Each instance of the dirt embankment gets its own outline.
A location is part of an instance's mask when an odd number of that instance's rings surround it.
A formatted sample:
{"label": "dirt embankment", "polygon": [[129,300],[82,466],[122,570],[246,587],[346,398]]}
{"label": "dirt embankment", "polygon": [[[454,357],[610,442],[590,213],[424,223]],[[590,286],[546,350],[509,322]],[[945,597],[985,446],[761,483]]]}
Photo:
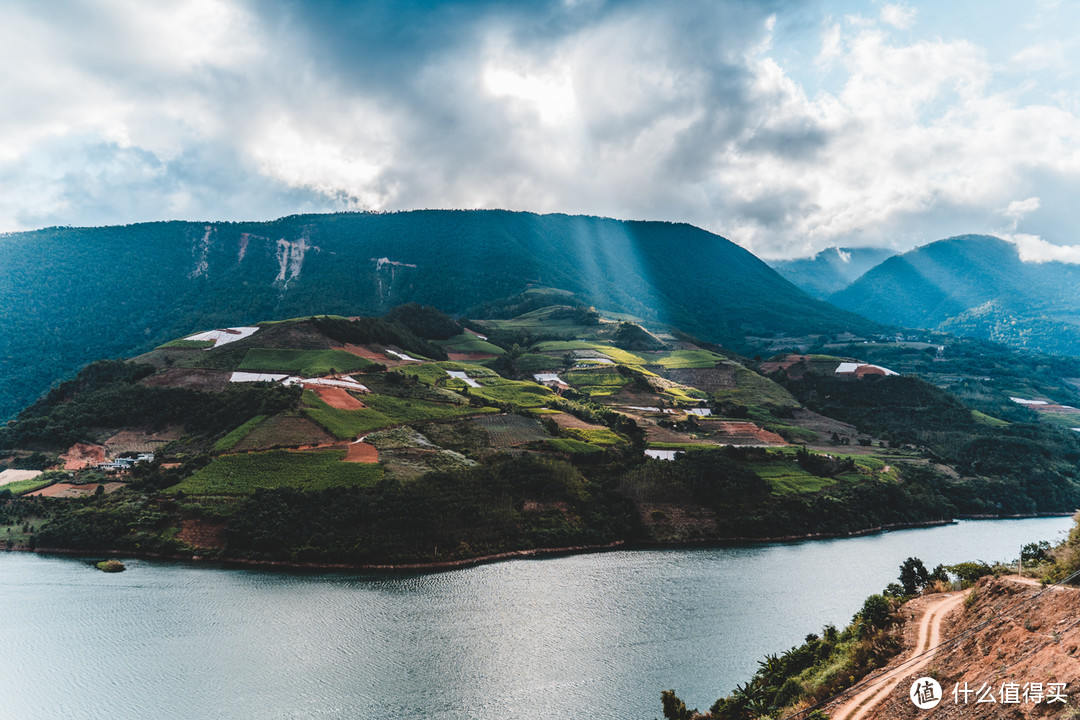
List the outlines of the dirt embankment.
{"label": "dirt embankment", "polygon": [[[1080,718],[1080,608],[1080,588],[1051,589],[1044,592],[1042,587],[1008,578],[984,578],[973,592],[973,600],[960,604],[943,619],[941,636],[944,641],[967,632],[959,641],[939,650],[922,668],[904,672],[897,685],[862,720],[912,720],[924,718],[939,720],[1013,720],[1043,718]],[[924,711],[916,707],[908,696],[912,683],[920,677],[933,677],[940,683],[943,699],[937,707]],[[909,622],[906,636],[908,649],[916,646],[912,633],[918,622]],[[1055,693],[1067,702],[1047,702]],[[905,611],[919,615],[918,606],[905,607]],[[930,602],[932,597],[912,602]]]}
{"label": "dirt embankment", "polygon": [[58,457],[64,461],[64,470],[79,470],[94,465],[106,462],[105,448],[103,446],[84,443],[76,443]]}

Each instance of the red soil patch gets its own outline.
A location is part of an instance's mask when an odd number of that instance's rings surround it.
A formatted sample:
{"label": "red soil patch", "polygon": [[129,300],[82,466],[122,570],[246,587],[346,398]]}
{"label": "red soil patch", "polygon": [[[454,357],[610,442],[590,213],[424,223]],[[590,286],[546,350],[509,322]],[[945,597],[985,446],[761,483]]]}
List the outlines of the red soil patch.
{"label": "red soil patch", "polygon": [[553,420],[560,428],[589,429],[602,429],[604,426],[587,422],[567,413],[560,413],[556,414],[544,414],[544,418]]}
{"label": "red soil patch", "polygon": [[374,351],[359,345],[349,344],[345,344],[342,349],[350,353],[362,358],[386,364],[386,362],[391,359],[384,353]]}
{"label": "red soil patch", "polygon": [[748,444],[785,445],[789,444],[780,435],[763,429],[751,422],[743,421],[716,420],[712,421],[699,422],[700,427],[715,430],[716,434],[709,439],[722,444],[743,445]]}
{"label": "red soil patch", "polygon": [[342,460],[346,462],[371,463],[377,463],[379,459],[379,452],[375,446],[361,442],[349,443],[347,456]]}
{"label": "red soil patch", "polygon": [[780,361],[770,361],[761,363],[759,367],[759,372],[766,375],[779,370],[786,370],[798,363],[809,361],[805,355],[788,355]]}
{"label": "red soil patch", "polygon": [[491,359],[497,357],[497,355],[489,353],[460,353],[448,352],[447,355],[449,360],[459,362],[464,362]]}
{"label": "red soil patch", "polygon": [[321,386],[311,386],[310,389],[314,391],[318,397],[333,408],[345,410],[356,410],[364,408],[365,405],[342,388]]}
{"label": "red soil patch", "polygon": [[104,445],[109,454],[114,456],[126,452],[154,452],[163,445],[182,436],[182,428],[175,426],[164,431],[156,433],[150,433],[126,430],[121,431],[105,441]]}
{"label": "red soil patch", "polygon": [[64,470],[78,470],[93,465],[106,462],[105,450],[103,446],[80,443],[76,443],[63,454],[59,456],[64,462]]}
{"label": "red soil patch", "polygon": [[[68,483],[56,483],[45,488],[28,494],[28,496],[39,496],[57,498],[67,498],[82,497],[94,494],[100,484],[95,483],[79,485]],[[104,492],[111,493],[124,486],[124,483],[116,482],[104,483]]]}
{"label": "red soil patch", "polygon": [[1080,414],[1080,409],[1074,407],[1051,404],[1041,405],[1026,406],[1030,409],[1040,412],[1063,414]]}

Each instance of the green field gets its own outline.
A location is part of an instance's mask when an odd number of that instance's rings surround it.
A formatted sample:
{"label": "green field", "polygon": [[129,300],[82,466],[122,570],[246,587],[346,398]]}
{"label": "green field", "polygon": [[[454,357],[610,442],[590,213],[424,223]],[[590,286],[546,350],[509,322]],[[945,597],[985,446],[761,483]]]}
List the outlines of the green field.
{"label": "green field", "polygon": [[639,366],[649,364],[645,357],[606,344],[575,340],[573,341],[553,341],[541,342],[532,349],[537,352],[561,352],[577,350],[592,350],[606,356],[617,363],[626,365]]}
{"label": "green field", "polygon": [[226,452],[236,446],[243,438],[247,434],[268,417],[265,415],[258,415],[253,417],[224,436],[215,443],[213,449],[218,452]]}
{"label": "green field", "polygon": [[470,333],[463,333],[444,341],[438,343],[448,352],[465,353],[482,353],[498,355],[502,355],[506,352],[501,348],[489,342],[483,340]]}
{"label": "green field", "polygon": [[480,365],[448,361],[404,365],[389,371],[411,377],[415,377],[427,385],[438,385],[456,387],[466,387],[464,382],[448,376],[446,370],[465,372],[470,378],[499,377],[494,371]]}
{"label": "green field", "polygon": [[763,462],[753,462],[749,466],[758,476],[768,481],[774,492],[780,494],[810,492],[815,492],[834,484],[836,480],[830,477],[820,477],[804,470],[797,465],[793,459],[773,459]]}
{"label": "green field", "polygon": [[571,454],[591,454],[603,452],[603,449],[594,445],[581,441],[568,438],[555,438],[547,441],[548,445],[557,451],[564,452]]}
{"label": "green field", "polygon": [[475,422],[488,432],[492,446],[498,448],[524,444],[531,442],[549,439],[549,435],[538,420],[513,414],[500,414],[476,418]]}
{"label": "green field", "polygon": [[482,388],[470,388],[469,394],[495,402],[506,403],[522,408],[534,408],[543,406],[554,397],[554,393],[545,386],[534,383],[490,378],[479,379]]}
{"label": "green field", "polygon": [[373,365],[371,361],[339,349],[319,350],[299,350],[272,348],[252,348],[246,354],[238,369],[242,371],[283,373],[307,376],[326,375],[332,372],[345,373],[361,371]]}
{"label": "green field", "polygon": [[656,353],[649,356],[649,364],[659,365],[666,369],[690,369],[713,368],[718,364],[727,361],[723,357],[709,351],[700,349],[696,350],[679,350],[670,352]]}
{"label": "green field", "polygon": [[465,416],[498,411],[493,408],[477,408],[466,405],[459,405],[373,394],[364,397],[365,408],[357,410],[343,410],[332,408],[310,391],[305,391],[303,397],[306,415],[340,439],[351,439],[363,433],[397,424],[405,424],[452,419]]}
{"label": "green field", "polygon": [[277,450],[273,451],[217,457],[209,464],[165,492],[201,495],[242,495],[254,493],[256,489],[288,487],[309,491],[315,491],[338,487],[372,486],[381,478],[382,470],[377,464],[340,462],[345,454],[344,450],[297,452]]}
{"label": "green field", "polygon": [[215,346],[216,342],[212,340],[197,340],[177,339],[159,346],[157,349],[167,348],[172,349],[207,349]]}
{"label": "green field", "polygon": [[625,442],[625,440],[608,428],[563,428],[562,433],[569,438],[595,445],[613,445]]}
{"label": "green field", "polygon": [[65,477],[59,478],[55,476],[49,477],[47,472],[46,474],[35,478],[13,482],[0,486],[0,491],[4,490],[8,490],[14,495],[18,495],[36,491],[48,486],[61,479],[68,479]]}
{"label": "green field", "polygon": [[589,387],[598,386],[621,387],[629,383],[630,379],[615,371],[609,370],[572,371],[564,373],[560,376],[569,384],[575,387]]}

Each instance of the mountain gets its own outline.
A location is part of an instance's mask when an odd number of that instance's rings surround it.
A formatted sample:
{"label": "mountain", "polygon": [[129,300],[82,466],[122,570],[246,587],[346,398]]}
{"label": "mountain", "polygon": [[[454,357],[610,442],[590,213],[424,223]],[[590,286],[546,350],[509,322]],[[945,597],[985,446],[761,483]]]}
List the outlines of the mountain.
{"label": "mountain", "polygon": [[0,336],[0,420],[43,392],[53,380],[68,376],[88,361],[143,352],[178,335],[211,328],[321,313],[348,315],[378,314],[395,305],[415,301],[455,314],[543,285],[576,293],[586,304],[677,326],[706,340],[738,344],[748,334],[860,331],[873,326],[863,319],[809,297],[748,252],[721,237],[686,224],[622,221],[591,217],[495,211],[420,211],[385,214],[363,213],[289,216],[272,222],[216,223],[166,222],[97,228],[54,228],[0,236],[0,313],[5,329]]}
{"label": "mountain", "polygon": [[1075,310],[1080,304],[1080,266],[1056,262],[1032,263],[1021,261],[1016,245],[991,236],[967,235],[942,240],[885,260],[846,288],[828,297],[832,303],[880,322],[915,328],[934,328],[1032,350],[1073,355],[1080,354],[1080,318]]}
{"label": "mountain", "polygon": [[815,297],[824,299],[846,287],[867,271],[893,255],[893,251],[882,248],[845,248],[831,247],[817,253],[814,257],[789,260],[776,260],[769,263],[782,276]]}

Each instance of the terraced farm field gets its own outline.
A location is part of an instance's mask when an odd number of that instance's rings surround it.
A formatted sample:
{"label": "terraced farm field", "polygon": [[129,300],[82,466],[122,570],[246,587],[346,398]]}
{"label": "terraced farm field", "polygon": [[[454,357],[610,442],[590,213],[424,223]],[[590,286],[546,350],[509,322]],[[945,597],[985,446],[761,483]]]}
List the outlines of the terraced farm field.
{"label": "terraced farm field", "polygon": [[301,452],[280,450],[217,457],[208,465],[171,488],[166,492],[194,495],[242,495],[254,493],[256,489],[288,487],[309,491],[316,491],[336,487],[372,486],[381,478],[381,470],[377,464],[342,462],[346,452],[343,448],[334,450]]}
{"label": "terraced farm field", "polygon": [[490,437],[492,447],[501,448],[524,444],[531,442],[545,440],[550,438],[539,421],[514,414],[501,414],[476,418],[474,421],[487,431]]}
{"label": "terraced farm field", "polygon": [[272,348],[253,348],[248,351],[237,369],[243,371],[259,371],[274,372],[308,376],[326,375],[334,371],[344,373],[361,371],[373,365],[371,361],[342,349],[316,350],[299,350]]}

